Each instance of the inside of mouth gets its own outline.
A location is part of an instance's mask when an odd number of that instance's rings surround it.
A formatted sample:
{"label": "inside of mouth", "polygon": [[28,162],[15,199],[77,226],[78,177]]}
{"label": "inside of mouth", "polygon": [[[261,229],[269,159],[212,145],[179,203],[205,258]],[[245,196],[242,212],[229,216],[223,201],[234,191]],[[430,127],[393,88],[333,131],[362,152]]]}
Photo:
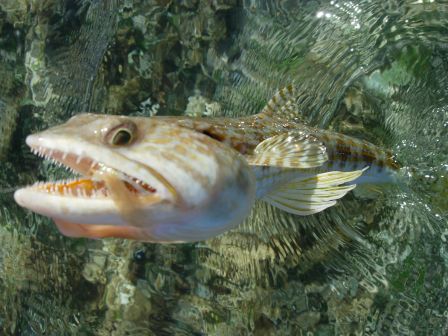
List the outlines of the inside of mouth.
{"label": "inside of mouth", "polygon": [[[38,189],[47,193],[64,196],[81,197],[91,198],[94,197],[108,197],[110,193],[107,188],[105,183],[102,181],[97,181],[87,178],[81,178],[72,180],[39,183],[36,186]],[[142,194],[154,193],[157,191],[147,184],[132,177],[132,183],[123,180],[123,182],[126,188],[132,193],[137,195]]]}
{"label": "inside of mouth", "polygon": [[[68,180],[59,181],[41,182],[37,183],[34,187],[47,193],[64,196],[93,198],[91,197],[108,197],[110,194],[105,182],[96,178],[90,178],[98,172],[107,168],[102,164],[88,157],[81,157],[71,153],[64,153],[60,151],[41,148],[32,148],[34,153],[51,161],[57,165],[62,166],[74,172],[85,176],[79,178]],[[143,195],[152,194],[156,192],[155,188],[140,180],[124,173],[115,170],[109,169],[119,176],[123,182],[124,186],[131,192],[137,195]]]}

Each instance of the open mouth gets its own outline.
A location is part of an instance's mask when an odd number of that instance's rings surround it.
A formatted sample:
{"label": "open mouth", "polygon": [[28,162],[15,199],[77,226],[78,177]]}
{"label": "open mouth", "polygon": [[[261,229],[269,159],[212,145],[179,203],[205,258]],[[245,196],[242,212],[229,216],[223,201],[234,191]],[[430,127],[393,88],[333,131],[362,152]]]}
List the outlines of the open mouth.
{"label": "open mouth", "polygon": [[36,190],[50,194],[60,196],[83,198],[108,198],[111,194],[107,187],[105,182],[100,179],[101,174],[114,174],[121,180],[128,191],[138,196],[152,194],[156,193],[156,189],[144,182],[121,171],[108,167],[101,163],[89,157],[78,155],[57,150],[32,146],[31,151],[38,156],[49,160],[58,165],[63,166],[75,173],[81,175],[81,177],[67,180],[44,182],[38,182],[30,187]]}

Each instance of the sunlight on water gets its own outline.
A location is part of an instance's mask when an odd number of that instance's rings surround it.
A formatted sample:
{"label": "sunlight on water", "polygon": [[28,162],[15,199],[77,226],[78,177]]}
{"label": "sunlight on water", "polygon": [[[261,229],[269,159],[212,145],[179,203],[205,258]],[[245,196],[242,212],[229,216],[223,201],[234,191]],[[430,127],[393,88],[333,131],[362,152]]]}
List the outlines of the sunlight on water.
{"label": "sunlight on water", "polygon": [[[0,1],[0,200],[0,275],[0,330],[2,335],[315,335],[445,335],[448,331],[447,287],[448,283],[448,5],[441,1],[270,1],[266,0],[222,1],[18,1]],[[182,245],[157,245],[118,240],[96,241],[63,238],[48,219],[26,212],[13,203],[11,189],[37,180],[59,178],[70,174],[31,155],[24,142],[25,135],[61,122],[80,112],[138,115],[244,116],[258,113],[276,90],[293,82],[299,89],[297,99],[305,120],[314,126],[334,130],[391,149],[402,166],[398,185],[380,187],[376,191],[357,189],[336,206],[310,217],[293,217],[259,202],[249,218],[237,229],[209,241]]]}

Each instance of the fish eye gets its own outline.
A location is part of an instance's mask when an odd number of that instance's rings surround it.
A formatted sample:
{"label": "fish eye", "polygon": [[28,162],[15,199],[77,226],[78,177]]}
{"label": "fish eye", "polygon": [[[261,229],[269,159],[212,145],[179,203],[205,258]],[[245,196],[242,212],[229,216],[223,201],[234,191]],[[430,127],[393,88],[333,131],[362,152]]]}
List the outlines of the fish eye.
{"label": "fish eye", "polygon": [[136,125],[133,123],[124,123],[110,130],[106,137],[108,143],[114,146],[125,146],[131,144],[135,137]]}
{"label": "fish eye", "polygon": [[132,136],[128,131],[124,129],[119,129],[115,134],[112,139],[112,144],[116,146],[121,146],[129,144],[132,138]]}

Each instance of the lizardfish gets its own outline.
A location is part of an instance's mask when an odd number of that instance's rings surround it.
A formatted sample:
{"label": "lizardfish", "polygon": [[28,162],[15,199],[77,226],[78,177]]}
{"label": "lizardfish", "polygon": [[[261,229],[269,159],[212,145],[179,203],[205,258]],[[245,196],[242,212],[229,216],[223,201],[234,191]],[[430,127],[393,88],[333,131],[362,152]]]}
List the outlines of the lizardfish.
{"label": "lizardfish", "polygon": [[216,236],[236,227],[248,216],[256,199],[261,199],[287,212],[302,216],[311,215],[332,206],[359,183],[393,181],[398,166],[390,152],[381,149],[370,143],[330,131],[314,128],[301,121],[299,112],[294,100],[295,94],[293,86],[288,86],[277,93],[259,114],[244,118],[137,117],[85,114],[76,115],[64,124],[27,137],[26,142],[34,153],[70,168],[82,176],[68,181],[41,182],[16,191],[14,197],[18,204],[53,219],[60,231],[67,236],[96,238],[117,237],[153,242],[194,242]]}

